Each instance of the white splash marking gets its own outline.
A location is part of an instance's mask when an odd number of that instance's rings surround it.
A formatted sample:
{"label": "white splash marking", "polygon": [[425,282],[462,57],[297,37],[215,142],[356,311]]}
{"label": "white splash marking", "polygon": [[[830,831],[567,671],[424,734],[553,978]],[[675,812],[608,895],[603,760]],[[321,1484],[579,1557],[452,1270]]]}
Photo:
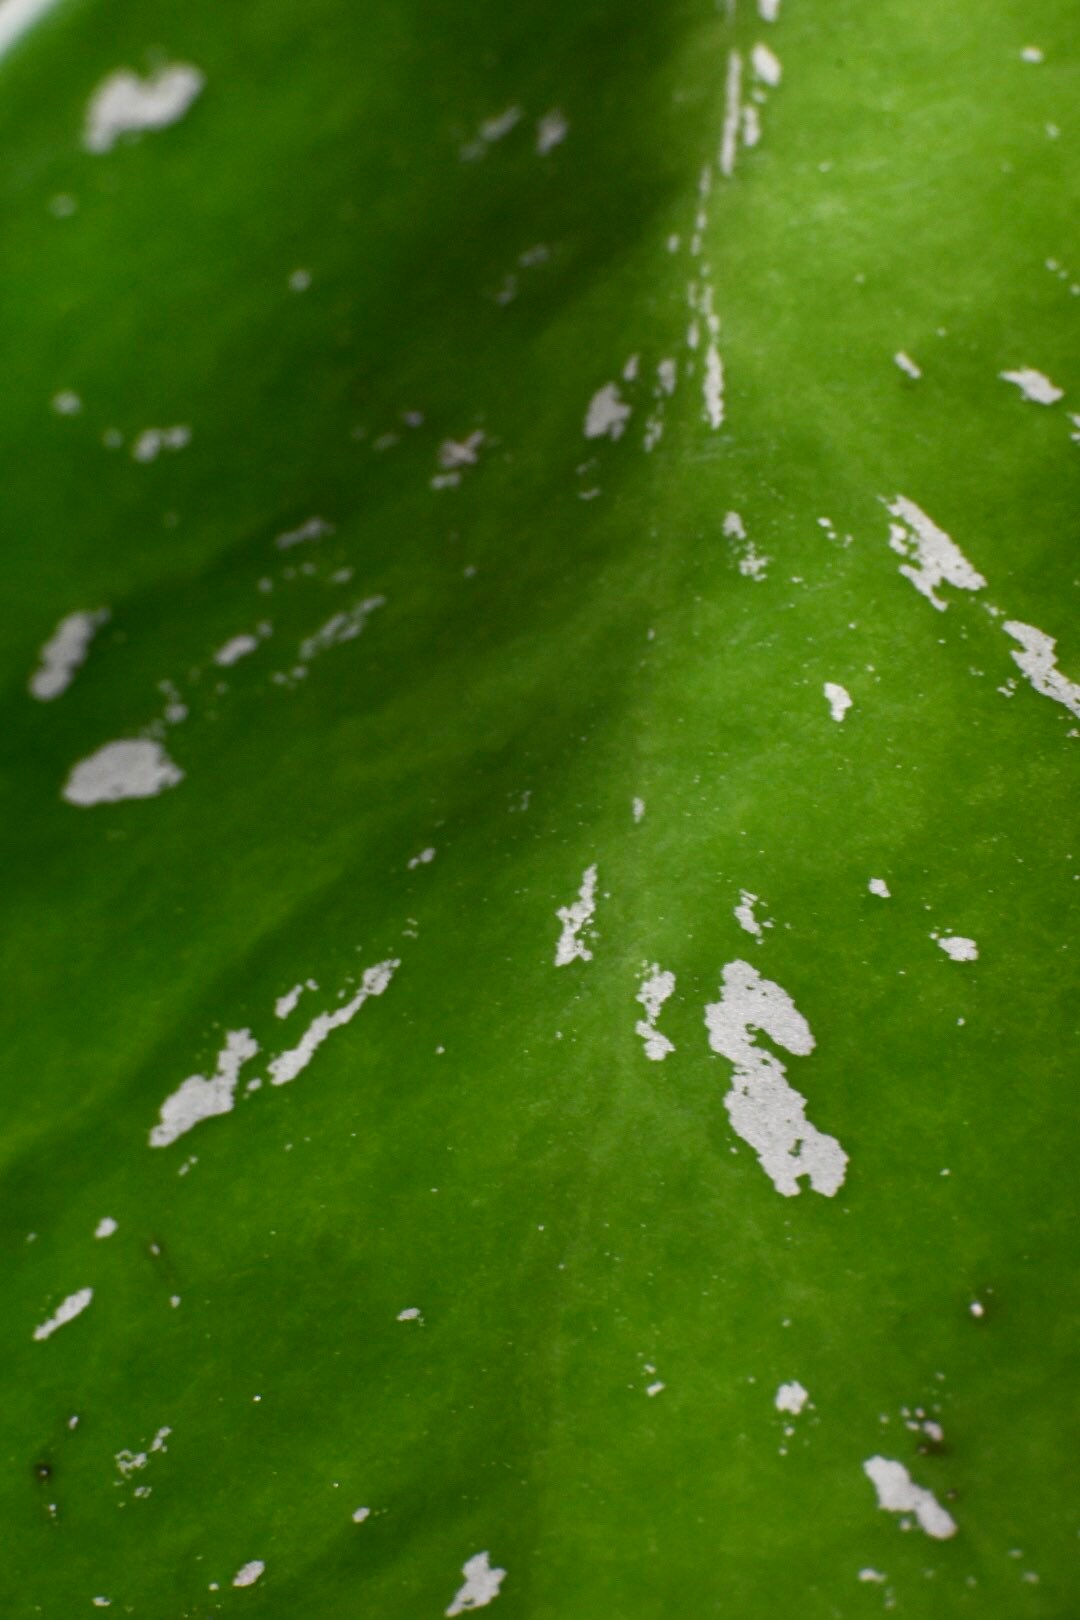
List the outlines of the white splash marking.
{"label": "white splash marking", "polygon": [[312,979],[305,982],[299,982],[288,991],[275,1000],[274,1009],[276,1017],[283,1019],[291,1015],[305,989],[315,990],[319,988],[318,983]]}
{"label": "white splash marking", "polygon": [[105,1239],[115,1234],[118,1229],[118,1223],[114,1218],[107,1216],[100,1220],[95,1228],[94,1235],[96,1239]]}
{"label": "white splash marking", "polygon": [[163,129],[181,120],[204,88],[205,76],[192,65],[179,63],[164,67],[144,80],[128,70],[119,70],[103,81],[94,93],[87,108],[83,142],[86,149],[97,154],[109,152],[123,135]]}
{"label": "white splash marking", "polygon": [[1037,65],[1043,63],[1045,56],[1044,52],[1039,46],[1029,45],[1022,48],[1019,54],[1022,61],[1028,64]]}
{"label": "white splash marking", "polygon": [[738,51],[730,51],[728,58],[725,86],[725,107],[718,161],[721,173],[726,178],[730,178],[734,172],[736,159],[739,128],[742,72],[742,57]]}
{"label": "white splash marking", "polygon": [[812,1052],[816,1043],[807,1022],[783,987],[762,977],[753,966],[738,959],[723,968],[720,1000],[704,1008],[710,1047],[734,1064],[733,1086],[724,1100],[734,1131],[754,1149],[763,1168],[783,1196],[799,1194],[798,1177],[807,1175],[814,1190],[831,1198],[844,1182],[847,1156],[836,1139],[818,1131],[805,1117],[805,1099],[787,1083],[784,1065],[771,1052],[755,1044],[754,1032],[759,1030],[784,1049],[802,1057]]}
{"label": "white splash marking", "polygon": [[56,4],[58,0],[3,0],[0,4],[0,58]]}
{"label": "white splash marking", "polygon": [[1068,680],[1057,667],[1056,654],[1056,639],[1034,627],[1015,620],[1005,621],[1003,628],[1010,637],[1020,643],[1022,651],[1011,651],[1011,656],[1033,688],[1038,692],[1065,706],[1075,716],[1080,718],[1080,684]]}
{"label": "white splash marking", "polygon": [[475,430],[463,440],[446,439],[439,446],[437,456],[439,466],[445,471],[455,470],[468,466],[476,465],[479,459],[479,453],[486,441],[486,436],[483,430]]}
{"label": "white splash marking", "polygon": [[969,1311],[971,1315],[978,1319],[983,1317],[985,1313],[985,1307],[980,1301],[973,1301],[969,1306]]}
{"label": "white splash marking", "polygon": [[348,609],[333,615],[317,632],[301,641],[299,652],[301,660],[307,662],[331,647],[347,643],[360,635],[366,626],[367,620],[375,611],[386,603],[386,598],[380,595],[364,599]]}
{"label": "white splash marking", "polygon": [[145,464],[155,461],[162,450],[177,451],[184,449],[191,441],[191,428],[183,423],[169,428],[148,428],[139,433],[132,445],[132,458],[139,463]]}
{"label": "white splash marking", "polygon": [[922,377],[922,371],[918,364],[908,355],[903,351],[899,351],[893,356],[894,362],[899,369],[912,379],[918,379]]}
{"label": "white splash marking", "polygon": [[258,646],[258,637],[243,632],[233,637],[215,652],[213,656],[215,664],[224,667],[230,667],[256,650]]}
{"label": "white splash marking", "polygon": [[95,1596],[92,1600],[92,1605],[96,1607],[106,1607],[111,1606],[111,1599],[103,1596]]}
{"label": "white splash marking", "polygon": [[846,689],[841,685],[831,682],[824,682],[824,694],[829,704],[831,718],[837,722],[842,722],[848,710],[852,707],[853,701]]}
{"label": "white splash marking", "polygon": [[661,1061],[675,1050],[674,1042],[657,1030],[656,1024],[663,1006],[675,990],[676,980],[674,973],[660,969],[659,965],[655,963],[645,968],[645,976],[635,999],[644,1007],[646,1017],[638,1020],[635,1026],[635,1032],[644,1042],[646,1057],[653,1061]]}
{"label": "white splash marking", "polygon": [[241,1067],[260,1050],[249,1029],[226,1032],[225,1043],[218,1055],[215,1073],[210,1079],[198,1074],[186,1078],[161,1106],[159,1122],[149,1132],[150,1147],[166,1147],[204,1120],[230,1112],[234,1106],[235,1093]]}
{"label": "white splash marking", "polygon": [[798,1380],[783,1383],[778,1387],[775,1397],[774,1404],[777,1411],[797,1415],[801,1413],[809,1398],[808,1392]]}
{"label": "white splash marking", "polygon": [[952,960],[962,962],[978,960],[978,947],[974,940],[966,937],[949,935],[939,936],[935,934],[931,936],[939,946]]}
{"label": "white splash marking", "polygon": [[160,743],[147,739],[121,739],[105,745],[73,767],[62,789],[62,797],[69,803],[83,807],[126,800],[153,797],[183,781],[184,773],[169,757]]}
{"label": "white splash marking", "polygon": [[335,526],[319,517],[315,516],[300,525],[295,529],[281,533],[275,539],[275,546],[281,550],[289,549],[299,544],[317,541],[335,532]]}
{"label": "white splash marking", "polygon": [[744,147],[751,149],[757,146],[760,142],[762,130],[759,111],[757,106],[752,101],[743,107],[741,115],[741,136]]}
{"label": "white splash marking", "polygon": [[775,23],[779,16],[781,0],[758,0],[758,12],[761,19],[768,23]]}
{"label": "white splash marking", "polygon": [[860,1582],[881,1584],[885,1582],[888,1576],[870,1567],[865,1567],[858,1572],[857,1578]]}
{"label": "white splash marking", "polygon": [[952,539],[931,520],[914,502],[898,494],[891,502],[882,497],[888,511],[898,521],[890,526],[889,545],[897,554],[911,559],[898,570],[941,612],[948,605],[934,593],[944,582],[962,590],[975,591],[985,588],[987,581],[967,561]]}
{"label": "white splash marking", "polygon": [[872,877],[868,883],[868,889],[871,894],[881,898],[891,898],[891,894],[886,880],[876,877]]}
{"label": "white splash marking", "polygon": [[514,129],[522,118],[522,109],[515,105],[481,123],[476,137],[464,145],[460,150],[459,156],[464,161],[473,161],[484,156],[489,146],[500,141]]}
{"label": "white splash marking", "polygon": [[60,696],[71,684],[77,671],[86,660],[92,640],[97,631],[111,617],[108,608],[90,612],[75,612],[60,620],[51,636],[43,645],[39,654],[40,665],[30,678],[29,689],[32,696],[41,701],[50,701]]}
{"label": "white splash marking", "polygon": [[68,1296],[58,1307],[51,1317],[34,1330],[33,1337],[37,1342],[47,1339],[58,1329],[82,1313],[91,1303],[93,1296],[93,1288],[86,1287]]}
{"label": "white splash marking", "polygon": [[677,380],[677,361],[673,358],[664,358],[657,364],[657,390],[664,395],[671,396],[675,391]]}
{"label": "white splash marking", "polygon": [[290,273],[287,279],[288,288],[295,293],[303,293],[310,289],[312,282],[312,275],[309,269],[299,268]]}
{"label": "white splash marking", "polygon": [[396,1320],[400,1322],[409,1322],[414,1321],[423,1322],[422,1311],[416,1307],[411,1307],[404,1309],[397,1314]]}
{"label": "white splash marking", "polygon": [[645,1392],[648,1397],[653,1398],[665,1390],[666,1386],[662,1381],[657,1380],[646,1387]]}
{"label": "white splash marking", "polygon": [[556,108],[547,113],[537,122],[535,148],[538,154],[542,156],[546,155],[565,140],[569,132],[569,124],[561,110]]}
{"label": "white splash marking", "polygon": [[555,966],[567,965],[576,960],[592,960],[592,952],[582,937],[583,930],[590,929],[596,906],[597,867],[594,863],[584,872],[577,900],[572,905],[558,908],[556,915],[562,926],[562,932],[556,946],[554,961]]}
{"label": "white splash marking", "polygon": [[365,1522],[370,1516],[372,1510],[368,1507],[360,1507],[354,1511],[351,1517],[353,1522],[358,1524]]}
{"label": "white splash marking", "polygon": [[309,1064],[317,1050],[333,1031],[349,1023],[366,1001],[384,993],[401,961],[397,959],[388,959],[365,970],[359,991],[350,1000],[333,1012],[320,1015],[313,1020],[298,1044],[275,1058],[269,1065],[269,1074],[272,1085],[278,1086],[291,1082]]}
{"label": "white splash marking", "polygon": [[635,823],[640,823],[643,819],[645,815],[646,809],[645,801],[639,797],[635,797],[632,801],[632,815]]}
{"label": "white splash marking", "polygon": [[612,382],[605,385],[594,394],[588,406],[583,429],[585,437],[592,439],[606,436],[616,441],[621,436],[632,413],[631,407],[622,400],[617,382]]}
{"label": "white splash marking", "polygon": [[464,1564],[462,1570],[465,1581],[444,1614],[450,1618],[475,1609],[486,1606],[494,1600],[507,1573],[504,1569],[493,1568],[490,1564],[488,1551],[484,1551],[475,1555]]}
{"label": "white splash marking", "polygon": [[407,862],[408,870],[414,870],[420,866],[429,864],[435,859],[436,853],[436,848],[429,846],[413,857]]}
{"label": "white splash marking", "polygon": [[762,921],[755,916],[754,907],[762,903],[757,895],[743,889],[740,892],[740,901],[733,909],[733,915],[743,929],[759,940],[764,937],[764,928],[769,928],[773,926],[772,922],[767,920]]}
{"label": "white splash marking", "polygon": [[781,62],[768,46],[759,42],[753,48],[751,55],[751,65],[756,78],[773,89],[780,84],[782,76]]}
{"label": "white splash marking", "polygon": [[725,415],[724,394],[724,371],[722,359],[716,341],[711,341],[706,351],[703,381],[703,395],[705,419],[713,430],[718,430],[723,423]]}
{"label": "white splash marking", "polygon": [[998,374],[1000,378],[1016,385],[1027,400],[1044,405],[1050,405],[1063,398],[1064,390],[1056,386],[1048,377],[1033,368],[1023,368],[1015,371],[1003,371]]}
{"label": "white splash marking", "polygon": [[956,1534],[957,1526],[949,1513],[939,1505],[931,1491],[915,1484],[902,1463],[875,1456],[863,1463],[864,1471],[875,1487],[880,1508],[887,1511],[912,1514],[925,1533],[935,1539],[947,1539]]}
{"label": "white splash marking", "polygon": [[53,410],[58,414],[64,416],[72,416],[81,413],[83,406],[82,398],[72,390],[62,390],[53,396],[51,403]]}
{"label": "white splash marking", "polygon": [[234,1577],[232,1583],[233,1587],[241,1588],[250,1586],[256,1583],[264,1573],[266,1565],[262,1560],[252,1560],[241,1567]]}

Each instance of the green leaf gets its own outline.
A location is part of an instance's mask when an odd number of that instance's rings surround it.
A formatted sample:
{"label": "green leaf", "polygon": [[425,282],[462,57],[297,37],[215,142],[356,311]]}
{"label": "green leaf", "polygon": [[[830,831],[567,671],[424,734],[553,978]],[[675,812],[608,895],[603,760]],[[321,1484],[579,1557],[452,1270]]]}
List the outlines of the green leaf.
{"label": "green leaf", "polygon": [[1080,653],[1073,540],[1080,455],[1074,28],[1067,6],[803,5],[422,4],[70,2],[9,47],[0,71],[6,361],[0,420],[7,550],[2,727],[4,927],[4,1616],[66,1620],[98,1603],[135,1616],[436,1616],[494,1602],[501,1620],[642,1620],[679,1615],[1065,1615],[1077,1605],[1069,1407],[1075,1360],[1071,1099]]}

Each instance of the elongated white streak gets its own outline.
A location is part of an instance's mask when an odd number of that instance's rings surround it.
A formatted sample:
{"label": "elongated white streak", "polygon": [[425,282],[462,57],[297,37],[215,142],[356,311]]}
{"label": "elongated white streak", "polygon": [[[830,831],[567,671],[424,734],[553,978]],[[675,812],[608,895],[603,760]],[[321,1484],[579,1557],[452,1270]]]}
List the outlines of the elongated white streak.
{"label": "elongated white streak", "polygon": [[1080,718],[1080,684],[1070,681],[1057,668],[1056,639],[1037,628],[1015,620],[1004,622],[1003,628],[1012,639],[1020,643],[1022,651],[1011,651],[1011,656],[1035,691],[1063,705],[1075,716]]}
{"label": "elongated white streak", "polygon": [[60,620],[51,636],[43,645],[39,654],[40,664],[29,680],[30,694],[40,701],[51,701],[60,696],[70,685],[78,670],[85,661],[93,638],[97,631],[110,617],[108,608],[91,612],[75,612]]}
{"label": "elongated white streak", "polygon": [[733,1084],[724,1101],[735,1132],[755,1150],[760,1163],[782,1196],[799,1194],[799,1176],[807,1176],[814,1191],[832,1197],[845,1180],[847,1156],[836,1139],[817,1130],[805,1117],[805,1098],[787,1083],[785,1067],[770,1051],[755,1044],[758,1030],[789,1052],[806,1057],[816,1046],[809,1025],[786,991],[743,960],[736,960],[723,967],[720,1000],[704,1008],[710,1046],[734,1065]]}
{"label": "elongated white streak", "polygon": [[877,1493],[879,1507],[886,1511],[912,1514],[922,1530],[933,1539],[949,1539],[957,1533],[957,1525],[949,1513],[939,1504],[931,1491],[914,1483],[904,1465],[899,1462],[876,1455],[863,1463],[864,1472],[873,1484]]}
{"label": "elongated white streak", "polygon": [[232,1111],[240,1068],[260,1050],[249,1029],[227,1032],[225,1042],[218,1055],[215,1073],[209,1078],[197,1074],[189,1077],[162,1104],[158,1123],[151,1130],[148,1143],[152,1147],[166,1147],[202,1121]]}
{"label": "elongated white streak", "polygon": [[42,1341],[48,1338],[58,1329],[82,1313],[93,1300],[93,1288],[86,1287],[67,1297],[58,1307],[51,1317],[34,1330],[33,1337],[35,1341]]}
{"label": "elongated white streak", "polygon": [[570,905],[558,908],[556,914],[563,928],[556,946],[554,961],[556,966],[567,965],[578,959],[587,961],[592,959],[592,952],[581,936],[591,925],[596,905],[597,867],[594,863],[584,872],[577,900]]}
{"label": "elongated white streak", "polygon": [[710,342],[706,352],[703,385],[704,414],[709,426],[715,431],[722,426],[725,415],[724,390],[724,371],[722,359],[716,342]]}
{"label": "elongated white streak", "polygon": [[944,611],[947,604],[935,594],[938,587],[945,583],[964,590],[975,591],[985,588],[987,581],[966,559],[953,540],[930,519],[928,515],[911,500],[898,494],[891,500],[881,497],[888,511],[898,521],[890,525],[889,546],[898,554],[908,559],[899,570],[937,610]]}
{"label": "elongated white streak", "polygon": [[674,973],[660,969],[659,965],[655,963],[645,968],[645,975],[636,998],[645,1010],[645,1018],[637,1020],[634,1032],[643,1040],[646,1057],[652,1061],[661,1061],[675,1050],[674,1043],[655,1027],[663,1005],[675,991],[676,981]]}
{"label": "elongated white streak", "polygon": [[400,963],[400,959],[388,959],[367,969],[364,973],[360,988],[352,999],[333,1012],[321,1014],[313,1020],[297,1045],[281,1054],[269,1064],[270,1082],[277,1087],[290,1082],[309,1064],[317,1050],[333,1031],[349,1023],[368,999],[383,995]]}
{"label": "elongated white streak", "polygon": [[4,56],[14,44],[57,4],[59,0],[3,0],[0,4],[0,57]]}
{"label": "elongated white streak", "polygon": [[1000,372],[998,377],[1017,386],[1026,400],[1044,405],[1051,405],[1063,398],[1064,390],[1057,386],[1044,374],[1033,368],[1026,367],[1017,370]]}
{"label": "elongated white streak", "polygon": [[739,127],[742,68],[742,58],[740,52],[734,50],[729,53],[725,85],[725,107],[718,161],[721,173],[727,179],[734,173]]}

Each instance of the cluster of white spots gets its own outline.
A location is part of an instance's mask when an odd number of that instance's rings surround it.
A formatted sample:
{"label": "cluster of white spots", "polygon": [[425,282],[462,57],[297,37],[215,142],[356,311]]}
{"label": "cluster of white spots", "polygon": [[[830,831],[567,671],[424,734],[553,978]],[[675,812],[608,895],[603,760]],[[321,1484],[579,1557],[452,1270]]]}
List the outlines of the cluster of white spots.
{"label": "cluster of white spots", "polygon": [[165,66],[143,80],[129,70],[118,70],[100,84],[88,103],[83,138],[85,149],[98,154],[111,151],[121,136],[162,129],[176,123],[185,115],[205,86],[204,74],[191,65],[179,63]]}
{"label": "cluster of white spots", "polygon": [[864,1463],[864,1471],[875,1487],[880,1508],[887,1511],[912,1515],[924,1533],[936,1539],[947,1539],[956,1534],[957,1526],[950,1514],[939,1505],[931,1491],[914,1483],[907,1470],[901,1463],[875,1455]]}
{"label": "cluster of white spots", "polygon": [[166,1425],[158,1430],[146,1451],[133,1452],[125,1448],[116,1454],[114,1460],[119,1473],[125,1478],[136,1472],[143,1470],[147,1466],[150,1454],[167,1452],[166,1441],[173,1432],[171,1426]]}
{"label": "cluster of white spots", "polygon": [[329,648],[349,642],[359,636],[364,629],[370,616],[387,601],[381,594],[358,601],[350,608],[334,615],[318,630],[302,641],[299,650],[301,659],[306,663]]}
{"label": "cluster of white spots", "polygon": [[842,722],[847,712],[852,706],[853,701],[850,695],[843,686],[833,682],[824,682],[824,694],[829,705],[831,718],[837,722]]}
{"label": "cluster of white spots", "polygon": [[250,1586],[256,1583],[264,1573],[266,1567],[264,1562],[259,1560],[252,1560],[241,1567],[234,1577],[232,1583],[233,1587],[242,1588]]}
{"label": "cluster of white spots", "polygon": [[561,934],[556,946],[554,961],[556,966],[567,965],[578,959],[587,961],[592,959],[592,953],[582,936],[586,930],[590,930],[596,907],[597,880],[597,867],[594,863],[584,872],[577,900],[571,905],[558,908],[556,914],[562,926]]}
{"label": "cluster of white spots", "polygon": [[1043,63],[1045,56],[1043,51],[1040,47],[1033,45],[1027,45],[1022,48],[1019,54],[1022,61],[1028,64],[1037,65]]}
{"label": "cluster of white spots", "polygon": [[270,1082],[277,1087],[290,1082],[308,1066],[317,1050],[333,1031],[348,1024],[370,998],[383,995],[401,962],[397,959],[388,959],[365,970],[360,988],[352,998],[333,1012],[321,1014],[312,1021],[297,1045],[281,1054],[269,1064]]}
{"label": "cluster of white spots", "polygon": [[809,1398],[808,1391],[798,1380],[782,1383],[778,1388],[773,1402],[777,1411],[794,1415],[800,1415]]}
{"label": "cluster of white spots", "polygon": [[51,402],[52,408],[58,415],[71,416],[81,413],[83,406],[82,398],[75,392],[71,390],[61,390],[53,396]]}
{"label": "cluster of white spots", "polygon": [[227,1032],[225,1042],[218,1055],[215,1073],[209,1078],[197,1074],[186,1078],[161,1106],[159,1121],[150,1131],[149,1144],[153,1147],[166,1147],[202,1121],[232,1111],[241,1067],[259,1052],[259,1047],[248,1029]]}
{"label": "cluster of white spots", "polygon": [[987,581],[967,561],[952,539],[942,530],[911,499],[898,495],[891,501],[885,500],[886,508],[897,521],[889,525],[889,545],[896,553],[909,559],[899,570],[936,609],[944,611],[947,604],[935,594],[938,587],[946,583],[959,589],[975,591],[985,588]]}
{"label": "cluster of white spots", "polygon": [[522,109],[514,104],[481,123],[475,137],[460,148],[459,157],[464,161],[474,161],[486,155],[488,147],[502,140],[515,128],[522,118]]}
{"label": "cluster of white spots", "polygon": [[961,936],[931,934],[942,951],[954,961],[964,962],[978,960],[978,948],[976,942],[972,939]]}
{"label": "cluster of white spots", "polygon": [[316,515],[293,530],[282,532],[275,539],[275,546],[280,550],[286,550],[300,544],[317,541],[334,533],[335,526]]}
{"label": "cluster of white spots", "polygon": [[737,511],[728,511],[723,519],[723,533],[730,542],[737,557],[737,566],[741,574],[758,582],[766,578],[768,566],[772,559],[758,552],[753,541],[749,540],[743,519]]}
{"label": "cluster of white spots", "polygon": [[618,384],[611,382],[598,389],[589,402],[583,426],[584,436],[590,439],[604,437],[616,440],[622,436],[632,412],[632,407],[622,399]]}
{"label": "cluster of white spots", "polygon": [[213,656],[214,662],[221,667],[230,667],[256,650],[258,646],[258,638],[250,633],[241,633],[231,638],[216,651]]}
{"label": "cluster of white spots", "polygon": [[1056,639],[1034,627],[1015,620],[1005,621],[1003,628],[1012,639],[1020,643],[1022,651],[1012,651],[1011,656],[1026,678],[1036,691],[1063,705],[1075,716],[1080,718],[1080,684],[1068,680],[1057,667],[1056,654]]}
{"label": "cluster of white spots", "polygon": [[780,61],[768,46],[763,43],[757,43],[753,48],[751,54],[751,64],[755,77],[762,83],[774,89],[781,83],[782,69]]}
{"label": "cluster of white spots", "polygon": [[407,864],[409,870],[413,870],[423,865],[427,865],[434,861],[436,854],[436,848],[429,846],[410,859]]}
{"label": "cluster of white spots", "polygon": [[43,645],[39,654],[39,666],[31,676],[28,687],[32,696],[41,701],[50,701],[60,696],[71,684],[77,671],[86,660],[92,640],[97,631],[110,617],[108,608],[95,611],[72,613],[61,619],[50,637]]}
{"label": "cluster of white spots", "polygon": [[113,1217],[107,1216],[100,1219],[95,1228],[94,1235],[96,1239],[106,1239],[114,1235],[118,1228],[118,1223]]}
{"label": "cluster of white spots", "polygon": [[535,147],[538,154],[542,156],[546,155],[565,140],[569,132],[569,124],[563,112],[557,108],[553,108],[537,121]]}
{"label": "cluster of white spots", "polygon": [[1044,405],[1054,404],[1063,397],[1064,391],[1042,373],[1032,368],[1024,368],[1014,371],[1001,371],[999,377],[1017,386],[1026,400]]}
{"label": "cluster of white spots", "polygon": [[468,1559],[461,1570],[466,1579],[444,1614],[452,1620],[456,1616],[488,1605],[495,1599],[506,1576],[507,1570],[491,1567],[488,1551],[483,1551]]}
{"label": "cluster of white spots", "polygon": [[643,1041],[647,1058],[653,1061],[661,1061],[675,1049],[674,1043],[655,1027],[663,1006],[675,990],[676,980],[673,972],[660,969],[656,963],[645,967],[643,980],[635,998],[644,1008],[645,1018],[637,1020],[634,1031]]}
{"label": "cluster of white spots", "polygon": [[365,1522],[370,1516],[372,1510],[368,1507],[364,1506],[356,1509],[351,1516],[353,1522],[359,1524]]}
{"label": "cluster of white spots", "polygon": [[635,824],[639,824],[644,818],[646,810],[645,801],[639,797],[634,797],[631,805],[633,819]]}
{"label": "cluster of white spots", "polygon": [[69,803],[82,807],[125,800],[153,797],[183,781],[184,772],[168,755],[159,742],[149,739],[121,739],[105,745],[73,767],[62,789],[62,797]]}
{"label": "cluster of white spots", "polygon": [[893,356],[894,362],[899,369],[911,378],[916,380],[922,378],[922,371],[918,364],[904,351],[898,351]]}
{"label": "cluster of white spots", "polygon": [[755,1044],[755,1031],[760,1031],[785,1050],[804,1057],[814,1050],[815,1042],[808,1023],[783,987],[762,977],[752,965],[737,959],[723,968],[720,1000],[704,1008],[710,1047],[734,1064],[733,1086],[724,1100],[734,1131],[755,1150],[759,1161],[779,1192],[788,1197],[799,1193],[798,1177],[807,1176],[814,1191],[832,1197],[844,1182],[848,1157],[835,1139],[818,1131],[805,1117],[805,1099],[787,1083],[785,1067],[771,1052]]}
{"label": "cluster of white spots", "polygon": [[773,921],[768,919],[760,919],[755,915],[754,907],[763,903],[757,895],[742,888],[739,902],[733,909],[733,914],[742,929],[760,940],[764,937],[764,930],[774,926]]}
{"label": "cluster of white spots", "polygon": [[184,449],[191,441],[191,428],[183,423],[169,428],[148,428],[140,432],[133,443],[131,452],[133,460],[145,464],[154,461],[163,450],[176,451]]}
{"label": "cluster of white spots", "polygon": [[706,353],[703,383],[703,396],[706,422],[715,431],[722,426],[725,414],[724,397],[724,373],[723,362],[716,342],[710,342]]}
{"label": "cluster of white spots", "polygon": [[93,1288],[86,1287],[70,1295],[63,1300],[51,1317],[37,1327],[32,1334],[36,1341],[46,1340],[56,1331],[82,1313],[93,1300]]}
{"label": "cluster of white spots", "polygon": [[305,988],[311,990],[316,990],[320,987],[316,981],[310,979],[305,982],[299,982],[289,990],[275,1000],[274,1009],[276,1017],[283,1019],[287,1017],[294,1011]]}
{"label": "cluster of white spots", "polygon": [[416,1307],[410,1307],[404,1309],[397,1314],[396,1320],[400,1322],[411,1322],[415,1321],[423,1324],[423,1317],[420,1308]]}
{"label": "cluster of white spots", "polygon": [[676,389],[678,374],[678,364],[674,358],[666,357],[657,362],[656,378],[653,390],[653,397],[656,403],[646,422],[643,438],[643,444],[646,451],[651,452],[662,437],[664,424],[664,411],[667,399],[673,395]]}
{"label": "cluster of white spots", "polygon": [[868,889],[871,894],[881,898],[891,898],[891,892],[885,879],[876,877],[871,877],[868,883]]}

